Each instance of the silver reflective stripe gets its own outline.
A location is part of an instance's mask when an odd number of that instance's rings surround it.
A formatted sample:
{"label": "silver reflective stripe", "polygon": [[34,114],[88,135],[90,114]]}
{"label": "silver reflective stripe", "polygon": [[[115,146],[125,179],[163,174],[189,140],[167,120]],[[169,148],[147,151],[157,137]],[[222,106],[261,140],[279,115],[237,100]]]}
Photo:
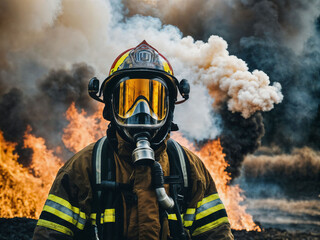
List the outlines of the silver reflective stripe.
{"label": "silver reflective stripe", "polygon": [[98,147],[97,146],[96,159],[95,161],[96,165],[96,184],[101,184],[101,162],[102,148],[104,143],[106,139],[106,136],[104,136],[100,141]]}
{"label": "silver reflective stripe", "polygon": [[201,206],[197,209],[197,214],[202,212],[212,207],[216,206],[220,204],[223,204],[221,200],[219,198],[217,199],[216,199],[212,201],[208,202]]}
{"label": "silver reflective stripe", "polygon": [[184,155],[182,151],[181,147],[177,142],[173,140],[173,142],[178,152],[180,162],[181,166],[181,168],[183,175],[184,183],[184,187],[188,187],[188,179],[186,166],[185,161]]}
{"label": "silver reflective stripe", "polygon": [[195,215],[196,214],[184,214],[184,218],[183,216],[184,221],[194,221]]}
{"label": "silver reflective stripe", "polygon": [[60,204],[55,202],[48,199],[45,204],[46,205],[55,209],[71,217],[78,222],[83,225],[85,225],[86,221],[87,220],[83,218],[78,214],[74,212],[70,209]]}

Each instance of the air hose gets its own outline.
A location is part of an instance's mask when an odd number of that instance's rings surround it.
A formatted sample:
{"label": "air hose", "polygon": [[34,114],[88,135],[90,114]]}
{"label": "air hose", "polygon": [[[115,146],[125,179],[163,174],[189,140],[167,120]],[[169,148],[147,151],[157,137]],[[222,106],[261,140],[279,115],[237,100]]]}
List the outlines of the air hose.
{"label": "air hose", "polygon": [[133,162],[135,166],[142,165],[146,165],[151,167],[152,171],[152,179],[158,201],[160,206],[164,209],[170,209],[174,207],[174,203],[173,199],[168,196],[165,190],[164,185],[164,178],[162,168],[160,164],[156,160],[155,162],[155,157],[153,149],[151,148],[147,133],[140,133],[135,136],[136,143],[136,147],[133,152],[132,155]]}
{"label": "air hose", "polygon": [[152,167],[152,175],[153,183],[155,190],[158,202],[161,207],[166,210],[168,209],[172,209],[174,206],[174,202],[172,198],[168,196],[164,188],[164,177],[161,165],[157,162],[155,161]]}

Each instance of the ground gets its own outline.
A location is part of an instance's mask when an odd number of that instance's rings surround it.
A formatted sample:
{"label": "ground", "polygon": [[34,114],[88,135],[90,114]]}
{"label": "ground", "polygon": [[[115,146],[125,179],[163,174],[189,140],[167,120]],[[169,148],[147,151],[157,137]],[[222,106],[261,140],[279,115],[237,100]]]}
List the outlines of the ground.
{"label": "ground", "polygon": [[[4,218],[0,218],[0,240],[31,240],[34,228],[36,224],[36,220],[32,219],[22,218],[10,218],[8,219]],[[320,240],[320,233],[298,233],[288,232],[284,230],[275,229],[269,228],[270,229],[265,229],[261,232],[256,232],[238,231],[232,230],[236,240],[258,240],[262,239],[273,240],[299,240],[297,239],[306,240]]]}

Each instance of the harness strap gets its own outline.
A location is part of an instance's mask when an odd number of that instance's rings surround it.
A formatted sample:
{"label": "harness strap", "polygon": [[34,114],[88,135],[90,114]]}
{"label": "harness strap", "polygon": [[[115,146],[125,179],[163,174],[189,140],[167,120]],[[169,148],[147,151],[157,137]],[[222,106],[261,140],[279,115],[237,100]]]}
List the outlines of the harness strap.
{"label": "harness strap", "polygon": [[[123,220],[123,209],[121,209],[121,194],[117,194],[116,192],[110,190],[104,191],[99,186],[107,181],[115,181],[115,171],[114,150],[106,136],[96,142],[93,150],[92,161],[94,181],[93,184],[93,210],[97,213],[96,218],[96,224],[98,228],[98,233],[100,240],[118,239],[121,231],[120,225]],[[178,191],[174,191],[176,200],[177,199],[181,198],[179,202],[179,207],[184,211],[188,202],[183,198],[188,195],[189,181],[189,161],[181,145],[172,139],[169,139],[167,143],[167,150],[170,166],[170,176],[179,180],[174,182],[176,183],[175,190],[179,184]],[[115,210],[115,222],[104,224],[104,221],[101,222],[105,210],[111,209]],[[177,220],[176,223],[170,224],[170,232],[174,233],[176,226]],[[172,189],[171,184],[170,182],[170,189]],[[169,223],[172,222],[169,218]]]}
{"label": "harness strap", "polygon": [[170,142],[174,142],[173,143],[177,151],[179,157],[178,157],[180,161],[180,166],[182,171],[184,186],[186,188],[188,188],[188,176],[186,164],[186,160],[184,151],[181,146],[181,145],[176,142],[175,140],[169,139]]}
{"label": "harness strap", "polygon": [[[95,157],[94,161],[95,165],[95,184],[101,184],[102,179],[101,174],[102,150],[104,143],[107,138],[105,135],[104,137],[99,140],[96,145],[97,145],[96,151],[94,151]],[[101,194],[101,190],[98,190],[97,192],[100,199]]]}
{"label": "harness strap", "polygon": [[105,191],[100,187],[109,182],[114,182],[116,177],[115,174],[115,170],[114,151],[112,146],[106,136],[102,138],[95,144],[92,157],[93,174],[94,178],[93,187],[93,203],[92,210],[96,213],[95,220],[98,231],[98,235],[100,240],[120,239],[120,232],[118,228],[120,226],[116,222],[121,223],[123,217],[121,216],[122,210],[117,208],[121,194],[116,193],[112,193],[112,191]]}
{"label": "harness strap", "polygon": [[[172,139],[169,139],[167,143],[167,152],[169,157],[170,169],[170,175],[169,179],[170,187],[170,193],[174,200],[176,205],[174,210],[168,211],[169,215],[168,218],[171,237],[174,239],[185,239],[185,234],[181,217],[181,213],[185,212],[187,208],[189,201],[189,185],[190,168],[188,159],[184,150],[181,145]],[[173,215],[176,218],[172,218]]]}

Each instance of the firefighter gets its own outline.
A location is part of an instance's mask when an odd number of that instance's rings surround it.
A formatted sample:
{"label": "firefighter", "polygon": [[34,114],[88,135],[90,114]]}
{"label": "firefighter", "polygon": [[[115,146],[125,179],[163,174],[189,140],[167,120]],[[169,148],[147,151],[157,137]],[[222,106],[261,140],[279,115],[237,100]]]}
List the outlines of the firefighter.
{"label": "firefighter", "polygon": [[[178,129],[172,121],[178,90],[185,101],[189,95],[189,86],[186,80],[179,81],[174,77],[172,68],[167,59],[145,41],[136,47],[125,51],[114,61],[109,75],[99,89],[99,81],[94,77],[89,84],[89,95],[105,104],[103,115],[110,122],[107,132],[107,136],[88,146],[73,156],[59,171],[50,191],[34,232],[33,240],[54,239],[98,239],[102,240],[115,239],[233,239],[227,215],[224,206],[219,197],[213,180],[201,160],[192,152],[170,139],[170,132]],[[103,100],[99,98],[103,93]]]}

